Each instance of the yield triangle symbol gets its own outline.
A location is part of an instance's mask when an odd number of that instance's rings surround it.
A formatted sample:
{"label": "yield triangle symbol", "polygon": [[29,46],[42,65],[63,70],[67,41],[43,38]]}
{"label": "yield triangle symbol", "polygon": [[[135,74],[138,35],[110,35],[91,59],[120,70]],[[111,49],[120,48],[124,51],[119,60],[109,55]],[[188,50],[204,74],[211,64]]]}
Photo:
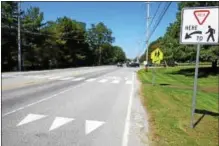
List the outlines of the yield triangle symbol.
{"label": "yield triangle symbol", "polygon": [[47,116],[45,115],[32,114],[28,114],[19,124],[16,125],[19,126],[32,122],[43,118]]}
{"label": "yield triangle symbol", "polygon": [[96,121],[86,120],[86,124],[85,127],[86,125],[85,129],[85,133],[88,134],[90,133],[104,124],[105,122],[100,121]]}
{"label": "yield triangle symbol", "polygon": [[70,118],[58,117],[56,117],[51,126],[49,130],[50,131],[60,127],[74,120],[75,119]]}
{"label": "yield triangle symbol", "polygon": [[194,15],[200,26],[201,25],[205,22],[205,21],[209,15],[210,13],[210,11],[208,10],[196,10],[195,12],[194,10]]}

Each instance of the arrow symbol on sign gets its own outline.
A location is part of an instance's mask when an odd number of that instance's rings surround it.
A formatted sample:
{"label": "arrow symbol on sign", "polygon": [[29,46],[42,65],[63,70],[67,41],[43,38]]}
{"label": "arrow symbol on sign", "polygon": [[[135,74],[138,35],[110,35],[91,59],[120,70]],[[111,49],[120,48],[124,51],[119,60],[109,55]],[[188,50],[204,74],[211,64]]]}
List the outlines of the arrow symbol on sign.
{"label": "arrow symbol on sign", "polygon": [[196,34],[202,34],[202,31],[195,31],[191,33],[190,34],[186,33],[185,39],[187,39],[191,38],[191,35]]}

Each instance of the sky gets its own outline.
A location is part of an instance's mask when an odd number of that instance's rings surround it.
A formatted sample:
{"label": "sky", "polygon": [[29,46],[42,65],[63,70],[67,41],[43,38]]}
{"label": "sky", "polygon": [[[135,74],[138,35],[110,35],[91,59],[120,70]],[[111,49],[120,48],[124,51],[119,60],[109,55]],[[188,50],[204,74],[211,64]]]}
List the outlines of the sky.
{"label": "sky", "polygon": [[[31,7],[39,7],[40,11],[44,13],[44,21],[53,20],[55,21],[58,17],[68,16],[72,19],[86,23],[88,29],[92,24],[96,24],[102,22],[110,29],[112,30],[115,41],[112,45],[117,45],[123,48],[128,58],[134,58],[138,55],[140,55],[144,52],[146,48],[145,41],[146,39],[147,7],[145,2],[22,2],[21,7],[24,10]],[[169,8],[161,21],[159,25],[151,37],[150,42],[157,39],[158,37],[163,36],[166,30],[170,23],[174,22],[176,18],[177,6],[177,2],[172,2]],[[154,16],[158,6],[160,2],[150,2],[150,17]],[[160,14],[166,2],[162,2],[155,18],[153,19],[155,23],[156,19]],[[154,25],[153,22],[149,31],[150,31]]]}

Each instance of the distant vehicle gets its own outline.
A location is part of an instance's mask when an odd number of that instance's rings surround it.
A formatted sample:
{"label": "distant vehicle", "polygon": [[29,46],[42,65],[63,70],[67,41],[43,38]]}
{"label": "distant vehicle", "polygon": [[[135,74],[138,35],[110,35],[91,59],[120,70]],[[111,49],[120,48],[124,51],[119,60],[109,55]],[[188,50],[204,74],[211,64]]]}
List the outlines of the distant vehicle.
{"label": "distant vehicle", "polygon": [[117,67],[123,67],[123,64],[119,62],[118,64],[117,62]]}
{"label": "distant vehicle", "polygon": [[126,66],[129,67],[130,63],[131,62],[126,62]]}
{"label": "distant vehicle", "polygon": [[133,62],[128,65],[131,67],[140,67],[140,64],[136,62]]}

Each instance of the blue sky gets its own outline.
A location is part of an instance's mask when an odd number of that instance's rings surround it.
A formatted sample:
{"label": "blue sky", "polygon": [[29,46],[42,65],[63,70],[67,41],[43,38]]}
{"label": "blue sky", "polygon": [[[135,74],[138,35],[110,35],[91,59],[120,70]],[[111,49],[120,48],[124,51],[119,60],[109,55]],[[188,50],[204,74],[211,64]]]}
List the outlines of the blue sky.
{"label": "blue sky", "polygon": [[[59,17],[67,16],[78,21],[86,22],[88,28],[93,23],[104,22],[104,24],[113,31],[113,35],[116,39],[114,44],[122,47],[125,52],[127,57],[132,58],[136,57],[139,53],[143,53],[145,49],[144,43],[146,35],[146,11],[147,11],[145,2],[22,2],[21,8],[25,10],[31,6],[34,7],[39,7],[42,12],[44,12],[44,20],[55,20]],[[168,27],[169,23],[174,22],[176,18],[177,6],[177,2],[172,2],[172,3],[167,12],[164,16],[161,22],[152,36],[150,41],[152,41],[163,35]],[[154,15],[159,3],[160,2],[150,2],[150,16]],[[165,5],[163,1],[157,16],[158,16]]]}

